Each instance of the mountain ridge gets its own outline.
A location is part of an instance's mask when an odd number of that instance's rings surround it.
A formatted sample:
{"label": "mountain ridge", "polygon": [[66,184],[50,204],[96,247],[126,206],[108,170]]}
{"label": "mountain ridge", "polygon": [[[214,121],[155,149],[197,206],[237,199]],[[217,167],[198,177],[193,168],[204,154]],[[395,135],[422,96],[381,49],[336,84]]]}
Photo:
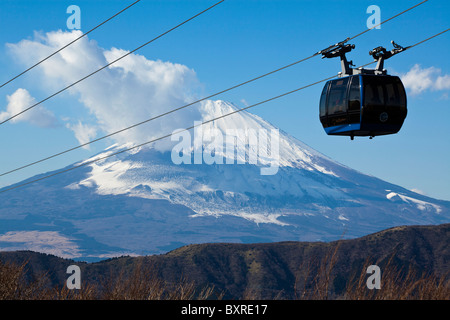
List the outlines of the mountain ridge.
{"label": "mountain ridge", "polygon": [[[186,163],[175,164],[173,160],[173,146],[184,141],[177,140],[135,149],[115,155],[62,174],[0,194],[0,250],[16,250],[27,249],[56,254],[63,257],[98,260],[125,254],[142,255],[167,252],[184,244],[219,242],[234,242],[239,243],[293,241],[332,241],[342,237],[353,238],[398,225],[437,224],[450,222],[450,202],[426,197],[372,176],[366,175],[336,162],[291,136],[280,131],[279,138],[279,160],[276,175],[261,175],[261,169],[277,161],[266,154],[262,162],[254,163],[244,162],[251,156],[250,133],[262,131],[267,134],[278,129],[262,119],[247,112],[241,112],[233,118],[216,120],[202,130],[206,137],[214,132],[226,138],[227,129],[244,130],[234,140],[236,144],[233,163],[192,164]],[[195,136],[185,134],[193,140],[186,140],[187,155],[193,159],[199,151],[202,158],[206,149],[210,154],[228,156],[223,148],[212,149],[210,136],[202,143],[196,143]],[[224,112],[236,110],[234,105],[221,101],[210,101],[202,107],[204,120],[211,119]],[[123,150],[128,147],[115,145],[87,160],[68,166],[64,170]]]}
{"label": "mountain ridge", "polygon": [[53,285],[63,286],[68,276],[65,272],[68,266],[75,264],[80,266],[84,284],[97,282],[104,277],[104,281],[110,281],[120,274],[131,275],[133,269],[141,264],[149,266],[151,271],[166,283],[177,283],[182,279],[194,282],[198,287],[214,286],[218,292],[223,292],[228,299],[241,299],[250,296],[257,299],[296,299],[303,288],[307,288],[321,273],[324,266],[329,267],[329,297],[338,296],[354,278],[358,278],[368,265],[378,265],[382,270],[381,282],[392,269],[400,270],[404,275],[409,271],[416,272],[419,277],[423,273],[440,277],[448,277],[450,254],[448,243],[450,235],[450,224],[440,225],[410,226],[395,227],[359,238],[329,242],[289,242],[241,244],[231,243],[195,244],[181,247],[164,254],[139,257],[122,257],[109,259],[93,263],[78,262],[49,255],[31,252],[0,252],[0,262],[28,263],[27,269],[33,274],[48,273]]}

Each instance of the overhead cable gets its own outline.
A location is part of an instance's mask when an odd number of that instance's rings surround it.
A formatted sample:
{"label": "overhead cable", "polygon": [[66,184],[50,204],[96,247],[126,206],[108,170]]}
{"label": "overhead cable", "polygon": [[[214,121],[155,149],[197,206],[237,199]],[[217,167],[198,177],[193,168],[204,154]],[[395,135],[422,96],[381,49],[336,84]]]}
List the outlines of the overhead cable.
{"label": "overhead cable", "polygon": [[11,82],[23,75],[55,55],[74,43],[87,35],[101,26],[114,18],[131,7],[137,3],[141,1],[142,0],[137,0],[128,6],[107,19],[88,31],[70,42],[57,50],[48,56],[41,60],[36,63],[22,72],[0,85],[0,89],[1,88]]}
{"label": "overhead cable", "polygon": [[182,22],[147,42],[132,50],[112,61],[102,67],[78,80],[58,91],[44,99],[36,103],[13,115],[1,122],[0,121],[0,125],[1,125],[32,109],[33,108],[50,99],[83,81],[103,70],[107,68],[120,60],[137,51],[141,49],[151,43],[183,25],[199,16],[204,13],[208,11],[219,4],[226,0],[222,0]]}
{"label": "overhead cable", "polygon": [[[105,139],[115,135],[152,121],[188,107],[214,97],[250,83],[268,76],[301,63],[321,54],[322,50],[302,59],[301,59],[289,64],[243,82],[205,97],[155,116],[142,121],[114,132],[79,145],[54,154],[36,161],[30,163],[6,172],[0,174],[0,177],[26,168],[51,159],[67,153],[87,146],[91,144]],[[409,8],[394,16],[381,22],[380,25],[422,4],[429,0],[426,0]],[[367,31],[365,31],[345,40],[353,39]]]}
{"label": "overhead cable", "polygon": [[[230,116],[257,106],[286,96],[300,91],[320,83],[336,77],[338,75],[333,75],[331,76],[314,82],[309,84],[273,97],[259,102],[233,111],[209,120],[194,124],[193,126],[178,130],[171,133],[131,147],[125,148],[119,151],[108,154],[98,157],[94,157],[94,159],[84,161],[77,165],[53,173],[48,175],[45,175],[33,180],[29,180],[23,183],[14,185],[10,187],[0,190],[0,194],[18,188],[40,181],[80,168],[81,168],[117,155],[133,150],[169,137],[180,132],[193,129],[223,118]],[[412,48],[436,37],[450,30],[450,29],[446,29],[446,30],[427,38],[413,45],[408,48]],[[375,63],[375,60],[359,67],[360,68]]]}

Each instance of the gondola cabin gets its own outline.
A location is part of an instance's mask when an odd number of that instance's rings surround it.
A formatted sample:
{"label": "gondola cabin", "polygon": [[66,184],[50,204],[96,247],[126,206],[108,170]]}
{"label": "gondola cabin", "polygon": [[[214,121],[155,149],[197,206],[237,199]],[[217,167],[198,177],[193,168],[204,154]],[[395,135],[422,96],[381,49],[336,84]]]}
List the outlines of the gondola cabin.
{"label": "gondola cabin", "polygon": [[325,130],[328,135],[334,135],[349,136],[353,139],[354,136],[367,136],[372,137],[381,135],[394,134],[400,130],[407,115],[407,102],[405,89],[401,81],[398,76],[384,75],[357,74],[328,81],[325,85],[322,92],[320,100],[320,120]]}
{"label": "gondola cabin", "polygon": [[345,44],[349,39],[347,39],[318,52],[325,58],[340,57],[342,70],[339,74],[339,78],[326,82],[321,95],[319,106],[320,120],[324,129],[328,135],[350,136],[352,140],[356,136],[367,136],[371,137],[382,135],[395,134],[400,130],[407,115],[407,99],[405,89],[399,77],[388,75],[383,67],[385,60],[409,48],[404,48],[392,41],[394,49],[389,51],[379,45],[368,53],[377,61],[376,69],[351,68],[353,62],[346,60],[346,54],[356,47],[355,45]]}

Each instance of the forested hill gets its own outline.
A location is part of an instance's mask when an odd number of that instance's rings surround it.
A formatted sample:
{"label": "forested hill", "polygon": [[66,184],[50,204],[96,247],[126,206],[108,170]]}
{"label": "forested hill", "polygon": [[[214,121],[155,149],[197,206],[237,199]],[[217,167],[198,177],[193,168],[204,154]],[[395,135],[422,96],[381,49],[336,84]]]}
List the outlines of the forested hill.
{"label": "forested hill", "polygon": [[272,299],[276,298],[289,299],[299,298],[326,281],[324,288],[328,297],[332,298],[342,294],[350,280],[364,274],[368,265],[377,265],[381,268],[382,281],[393,269],[405,272],[410,270],[420,274],[424,273],[444,276],[450,272],[450,251],[449,247],[450,231],[450,223],[436,226],[408,226],[389,229],[356,239],[331,242],[290,242],[243,244],[217,243],[199,244],[184,246],[166,254],[141,257],[123,257],[88,263],[64,259],[49,255],[27,251],[13,252],[0,252],[0,259],[3,263],[8,262],[22,263],[27,262],[28,275],[46,273],[54,286],[63,286],[69,275],[65,273],[68,266],[75,264],[81,267],[82,283],[122,279],[132,272],[136,265],[150,266],[151,273],[156,275],[166,283],[177,283],[182,279],[188,282],[194,282],[199,286],[214,286],[215,290],[222,293],[224,298],[236,299],[243,298]]}

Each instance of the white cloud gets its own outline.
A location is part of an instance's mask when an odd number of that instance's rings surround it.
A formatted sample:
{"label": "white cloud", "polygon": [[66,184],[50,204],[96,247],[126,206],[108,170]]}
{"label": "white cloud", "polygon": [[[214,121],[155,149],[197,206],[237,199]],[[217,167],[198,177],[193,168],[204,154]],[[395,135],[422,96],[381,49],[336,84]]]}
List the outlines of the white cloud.
{"label": "white cloud", "polygon": [[[4,121],[14,116],[20,112],[33,105],[37,102],[30,94],[26,89],[18,88],[12,95],[8,95],[7,98],[8,104],[6,108],[6,111],[0,112],[0,121]],[[57,125],[57,120],[53,114],[42,106],[39,105],[19,115],[10,120],[11,123],[23,122],[27,122],[39,127],[53,127]]]}
{"label": "white cloud", "polygon": [[[97,131],[96,127],[85,124],[83,124],[79,120],[78,123],[74,125],[67,123],[66,126],[68,128],[74,132],[75,136],[79,143],[81,145],[85,144],[91,141],[96,137]],[[89,150],[91,145],[87,145],[82,148]]]}
{"label": "white cloud", "polygon": [[426,195],[427,194],[423,191],[419,189],[415,188],[414,188],[412,189],[411,190],[411,191],[422,195]]}
{"label": "white cloud", "polygon": [[450,89],[450,77],[449,75],[445,75],[443,76],[439,76],[436,80],[435,85],[437,90],[446,90]]}
{"label": "white cloud", "polygon": [[450,89],[450,75],[441,75],[442,71],[436,67],[422,68],[417,63],[405,74],[401,75],[402,82],[403,82],[406,88],[410,90],[412,95],[417,95],[427,90],[441,91]]}
{"label": "white cloud", "polygon": [[[130,55],[82,82],[69,89],[70,94],[77,96],[79,100],[96,119],[97,123],[88,127],[79,124],[69,126],[80,142],[92,137],[95,132],[111,133],[191,102],[196,92],[201,88],[195,72],[184,65],[156,60],[150,60],[139,54]],[[126,53],[127,51],[115,48],[108,50],[102,48],[94,41],[84,37],[39,66],[39,82],[50,94],[80,79]],[[120,144],[130,142],[141,143],[169,133],[175,129],[192,126],[194,120],[201,119],[200,110],[194,106],[169,115],[149,123],[113,136],[114,141]],[[8,44],[10,51],[19,62],[28,65],[43,58],[60,47],[82,34],[78,31],[68,32],[57,31],[44,34],[35,33],[34,40],[23,40],[16,44]]]}
{"label": "white cloud", "polygon": [[244,99],[241,99],[240,101],[245,107],[249,106],[248,102]]}

